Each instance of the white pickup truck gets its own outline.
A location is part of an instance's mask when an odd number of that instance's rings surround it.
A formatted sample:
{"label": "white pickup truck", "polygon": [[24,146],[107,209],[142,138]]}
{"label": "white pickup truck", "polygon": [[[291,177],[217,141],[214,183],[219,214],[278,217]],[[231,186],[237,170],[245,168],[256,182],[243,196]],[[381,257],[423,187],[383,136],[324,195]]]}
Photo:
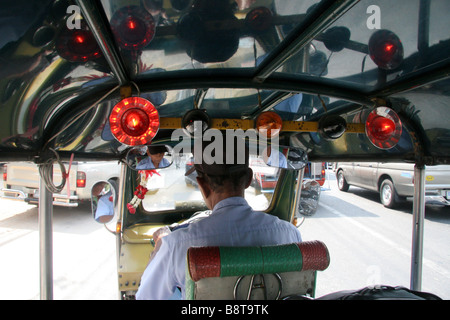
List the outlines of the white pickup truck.
{"label": "white pickup truck", "polygon": [[[53,194],[54,200],[53,205],[71,207],[76,207],[81,201],[89,201],[91,197],[91,189],[94,184],[101,180],[115,180],[119,179],[120,173],[120,164],[116,161],[100,162],[73,162],[69,170],[69,164],[65,163],[65,168],[69,175],[64,188],[61,192]],[[10,199],[24,201],[33,204],[38,204],[39,194],[39,183],[40,177],[37,165],[31,162],[12,162],[3,165],[3,185],[0,191],[0,197]],[[61,182],[61,173],[59,165],[54,165],[53,176],[54,185],[59,185]]]}

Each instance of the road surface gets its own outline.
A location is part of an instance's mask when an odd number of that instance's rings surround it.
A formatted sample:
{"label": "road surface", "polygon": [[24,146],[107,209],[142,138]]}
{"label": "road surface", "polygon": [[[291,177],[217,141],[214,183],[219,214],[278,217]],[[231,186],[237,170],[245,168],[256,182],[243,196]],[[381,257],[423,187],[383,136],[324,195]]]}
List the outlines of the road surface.
{"label": "road surface", "polygon": [[[357,289],[369,285],[378,284],[410,286],[410,275],[412,232],[412,202],[407,202],[396,210],[385,208],[379,201],[379,197],[377,193],[351,186],[349,192],[342,192],[338,190],[333,171],[327,171],[328,179],[322,191],[318,209],[314,216],[306,218],[300,229],[304,240],[322,240],[329,248],[331,259],[330,267],[323,272],[319,272],[316,296],[339,290]],[[422,290],[432,292],[445,299],[450,299],[450,227],[450,207],[431,207],[427,206],[425,211],[424,252]]]}
{"label": "road surface", "polygon": [[[104,300],[117,299],[117,280],[114,236],[106,230],[104,226],[94,221],[91,215],[89,206],[84,205],[78,208],[67,208],[55,207],[53,222],[53,257],[54,299],[61,300],[75,300],[88,299]],[[0,254],[1,258],[0,271],[0,299],[29,300],[39,299],[39,250],[38,211],[36,206],[10,200],[0,199]]]}
{"label": "road surface", "polygon": [[[412,206],[409,202],[398,210],[386,209],[380,204],[376,193],[353,187],[346,193],[338,191],[334,177],[331,173],[322,191],[319,208],[314,216],[306,218],[300,229],[304,240],[323,240],[329,248],[331,259],[330,267],[325,272],[319,272],[316,293],[316,297],[338,290],[356,289],[373,284],[401,285],[410,287],[410,255],[412,239]],[[115,247],[115,237],[92,219],[89,206],[85,205],[78,208],[54,207],[54,251],[54,299],[84,299],[109,300],[118,298]],[[0,285],[0,299],[18,299],[22,300],[39,299],[39,242],[37,206],[0,198]],[[432,292],[446,299],[450,299],[450,240],[450,208],[426,208],[423,279],[422,290]]]}

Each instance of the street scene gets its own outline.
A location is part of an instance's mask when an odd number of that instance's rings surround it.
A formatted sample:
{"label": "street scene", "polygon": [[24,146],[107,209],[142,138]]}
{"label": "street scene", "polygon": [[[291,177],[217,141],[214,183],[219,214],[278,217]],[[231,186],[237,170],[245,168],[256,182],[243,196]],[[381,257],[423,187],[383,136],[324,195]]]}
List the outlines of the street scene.
{"label": "street scene", "polygon": [[[379,193],[351,186],[348,192],[339,191],[334,173],[327,169],[327,180],[321,193],[318,210],[314,216],[306,218],[300,229],[304,240],[315,239],[322,240],[329,248],[331,262],[328,269],[318,274],[316,296],[339,290],[356,289],[375,284],[410,287],[410,271],[413,221],[412,216],[412,200],[407,201],[394,210],[384,207],[380,202]],[[432,292],[445,299],[450,299],[450,271],[448,267],[450,260],[449,244],[446,240],[450,231],[450,207],[425,206],[425,221],[422,290]]]}
{"label": "street scene", "polygon": [[[322,188],[318,209],[314,215],[307,217],[299,227],[304,241],[321,240],[326,244],[330,252],[330,267],[317,275],[316,297],[340,290],[358,289],[370,285],[380,284],[409,287],[412,232],[412,202],[408,201],[395,210],[386,208],[380,203],[378,193],[351,186],[348,192],[338,190],[334,171],[328,169],[325,174],[327,178]],[[117,280],[117,265],[115,236],[93,219],[90,204],[86,202],[75,208],[53,207],[53,258],[54,300],[110,300],[119,299]],[[0,253],[2,260],[0,267],[0,299],[39,300],[39,239],[37,206],[0,198]],[[445,240],[450,230],[450,208],[426,206],[422,291],[430,291],[444,299],[450,299],[450,244]]]}
{"label": "street scene", "polygon": [[[446,116],[450,102],[450,41],[447,24],[450,1],[330,0],[285,1],[281,0],[3,0],[0,17],[0,174],[0,300],[217,300],[316,300],[385,300],[450,300],[450,117]],[[187,309],[180,314],[198,315],[198,309]]]}

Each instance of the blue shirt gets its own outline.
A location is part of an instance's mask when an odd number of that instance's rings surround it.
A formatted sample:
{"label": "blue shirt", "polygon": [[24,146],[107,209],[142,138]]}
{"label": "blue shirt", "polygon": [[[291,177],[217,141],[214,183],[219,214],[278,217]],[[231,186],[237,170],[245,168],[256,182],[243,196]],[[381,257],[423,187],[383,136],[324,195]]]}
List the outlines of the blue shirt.
{"label": "blue shirt", "polygon": [[113,216],[114,214],[114,209],[113,202],[109,199],[112,197],[112,193],[110,190],[109,192],[99,198],[97,205],[97,208],[95,214],[95,219],[97,222],[99,218],[103,216]]}
{"label": "blue shirt", "polygon": [[[146,170],[155,169],[154,165],[150,157],[147,157],[140,161],[136,167],[136,169],[141,170]],[[166,158],[162,158],[161,162],[159,164],[159,168],[165,168],[170,166],[171,164]]]}
{"label": "blue shirt", "polygon": [[196,246],[252,246],[275,245],[297,242],[301,242],[300,233],[294,225],[277,217],[261,212],[255,211],[250,207],[245,199],[240,197],[231,197],[217,203],[210,216],[192,223],[187,227],[178,229],[161,239],[161,245],[158,252],[153,258],[142,275],[141,283],[135,298],[143,300],[169,299],[179,286],[184,298],[184,291],[186,260],[187,249]]}
{"label": "blue shirt", "polygon": [[[274,148],[272,148],[270,157],[269,157],[267,161],[267,165],[270,166],[277,168],[287,168],[287,162],[286,158],[283,153],[282,153]],[[278,158],[276,157],[277,155],[278,157]]]}

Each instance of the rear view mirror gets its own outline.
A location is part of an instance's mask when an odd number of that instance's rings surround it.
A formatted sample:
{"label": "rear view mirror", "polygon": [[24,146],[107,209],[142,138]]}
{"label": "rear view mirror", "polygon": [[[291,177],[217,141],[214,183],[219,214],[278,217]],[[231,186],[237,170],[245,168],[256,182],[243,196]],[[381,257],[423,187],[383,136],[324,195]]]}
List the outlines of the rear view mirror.
{"label": "rear view mirror", "polygon": [[277,148],[270,146],[264,150],[262,154],[262,158],[265,164],[272,167],[278,168],[282,168],[290,170],[298,170],[303,169],[306,165],[308,161],[308,157],[306,152],[300,148],[290,147],[282,147]]}
{"label": "rear view mirror", "polygon": [[115,181],[100,181],[95,183],[91,190],[91,204],[93,217],[95,221],[105,224],[113,220],[114,216],[114,211],[115,205],[117,198],[117,186]]}
{"label": "rear view mirror", "polygon": [[129,150],[126,157],[126,162],[129,167],[133,170],[148,170],[161,169],[169,167],[172,163],[172,150],[169,146],[165,145],[150,145],[146,146],[133,147]]}

